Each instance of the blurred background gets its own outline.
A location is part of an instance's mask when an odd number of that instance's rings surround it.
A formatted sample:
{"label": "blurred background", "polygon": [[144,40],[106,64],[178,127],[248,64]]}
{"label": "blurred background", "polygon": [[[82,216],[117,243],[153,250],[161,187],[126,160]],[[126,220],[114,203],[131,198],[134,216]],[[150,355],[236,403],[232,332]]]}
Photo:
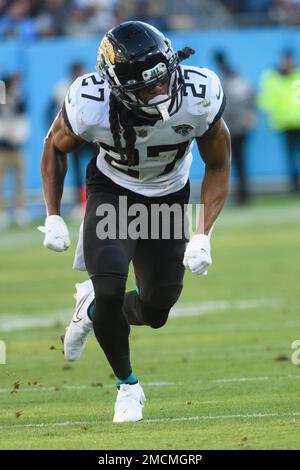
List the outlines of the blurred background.
{"label": "blurred background", "polygon": [[[86,280],[86,274],[71,269],[82,211],[85,167],[94,150],[88,147],[70,157],[62,213],[70,229],[72,244],[67,252],[55,253],[42,247],[43,236],[36,229],[45,216],[39,166],[44,138],[72,80],[83,73],[94,72],[98,45],[103,35],[111,26],[129,19],[143,20],[161,29],[172,40],[175,50],[189,45],[197,51],[186,63],[212,68],[221,78],[228,101],[225,118],[232,134],[233,164],[230,198],[214,229],[212,249],[213,263],[208,276],[195,276],[187,271],[182,295],[166,327],[159,330],[132,327],[132,360],[151,397],[145,416],[154,420],[146,423],[148,449],[243,448],[299,448],[300,437],[299,400],[299,367],[291,362],[292,346],[300,333],[299,305],[300,159],[300,0],[21,0],[0,0],[0,127],[0,339],[7,344],[7,364],[0,369],[1,426],[6,430],[0,448],[75,448],[114,449],[145,448],[145,436],[140,427],[119,433],[108,426],[114,394],[110,369],[93,337],[79,364],[67,364],[62,354],[60,338],[72,315],[74,283]],[[195,148],[191,179],[193,200],[197,202],[204,166]],[[135,281],[131,271],[128,287],[134,289]],[[83,420],[89,424],[84,427],[76,426]],[[63,426],[54,427],[56,421],[64,421]],[[171,418],[184,417],[176,424]],[[167,419],[158,425],[157,418]]]}
{"label": "blurred background", "polygon": [[[300,0],[155,0],[21,0],[0,0],[0,78],[6,85],[6,105],[0,104],[0,226],[3,231],[9,224],[22,225],[44,214],[39,165],[44,138],[55,115],[60,108],[69,85],[79,75],[94,70],[97,48],[103,34],[117,23],[131,19],[143,20],[163,30],[171,40],[175,49],[190,45],[197,51],[188,63],[213,68],[221,77],[228,101],[225,118],[232,134],[233,162],[231,203],[242,205],[249,204],[257,194],[282,194],[299,192],[300,142]],[[77,154],[70,156],[70,168],[67,176],[64,203],[70,217],[80,217],[85,167],[93,152],[92,148],[87,147]],[[193,185],[197,193],[204,166],[195,157],[191,175]]]}

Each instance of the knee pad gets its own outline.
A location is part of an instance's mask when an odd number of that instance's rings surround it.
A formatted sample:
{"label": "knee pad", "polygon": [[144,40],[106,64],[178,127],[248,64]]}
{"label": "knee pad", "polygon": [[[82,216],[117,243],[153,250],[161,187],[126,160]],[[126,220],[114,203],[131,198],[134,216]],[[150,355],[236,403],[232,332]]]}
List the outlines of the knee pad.
{"label": "knee pad", "polygon": [[161,328],[167,321],[170,310],[175,303],[178,299],[182,290],[182,283],[177,283],[175,284],[167,284],[159,286],[154,286],[150,289],[146,298],[140,299],[139,305],[142,318],[143,318],[146,324],[155,329]]}
{"label": "knee pad", "polygon": [[181,293],[183,285],[179,283],[168,283],[162,284],[158,286],[153,286],[149,288],[149,293],[145,292],[146,296],[143,300],[157,308],[157,309],[170,310],[172,306],[176,303]]}
{"label": "knee pad", "polygon": [[162,311],[156,312],[157,314],[156,316],[154,311],[153,314],[154,312],[153,319],[152,317],[149,321],[149,326],[154,329],[158,329],[164,326],[168,320],[169,310],[164,310],[166,311],[160,310]]}
{"label": "knee pad", "polygon": [[[114,243],[107,242],[96,251],[92,262],[93,266],[93,270],[89,272],[94,287],[96,304],[95,315],[99,321],[99,315],[103,318],[109,319],[109,312],[113,312],[117,311],[121,308],[124,297],[128,266],[126,255],[122,249]],[[110,317],[114,317],[113,313]]]}
{"label": "knee pad", "polygon": [[91,279],[93,283],[95,294],[95,302],[94,321],[99,321],[107,323],[112,323],[116,321],[115,316],[121,313],[125,292],[126,278],[110,275],[111,276],[95,275]]}
{"label": "knee pad", "polygon": [[89,271],[92,276],[106,276],[111,275],[116,276],[123,277],[127,278],[128,268],[129,263],[127,257],[126,252],[119,246],[114,243],[114,241],[106,241],[104,245],[100,248],[95,250],[92,254],[92,263],[93,269]]}
{"label": "knee pad", "polygon": [[158,308],[151,304],[143,301],[139,298],[138,305],[139,315],[142,320],[143,324],[147,325],[154,329],[158,329],[165,325],[167,321],[169,312],[170,309],[166,309]]}

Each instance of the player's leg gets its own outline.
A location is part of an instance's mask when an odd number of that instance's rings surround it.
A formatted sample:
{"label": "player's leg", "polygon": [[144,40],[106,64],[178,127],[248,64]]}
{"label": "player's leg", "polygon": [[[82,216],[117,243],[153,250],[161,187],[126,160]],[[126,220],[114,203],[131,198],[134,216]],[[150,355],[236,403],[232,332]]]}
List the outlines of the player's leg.
{"label": "player's leg", "polygon": [[70,361],[75,361],[81,356],[87,341],[89,333],[92,331],[93,327],[92,319],[89,315],[94,304],[94,290],[91,280],[85,280],[87,281],[75,284],[76,290],[74,297],[76,301],[75,310],[72,318],[64,334],[61,338],[62,339],[65,358]]}
{"label": "player's leg", "polygon": [[24,209],[24,205],[23,182],[23,161],[24,157],[21,151],[15,151],[12,156],[12,159],[15,172],[15,179],[14,206],[17,211],[22,212]]}
{"label": "player's leg", "polygon": [[152,240],[147,243],[141,243],[134,258],[134,265],[137,285],[137,289],[126,294],[124,305],[124,311],[129,322],[133,325],[148,325],[154,328],[160,328],[166,323],[170,310],[177,301],[181,293],[183,285],[184,267],[182,262],[185,248],[185,241],[178,241],[171,243],[162,240],[159,244],[156,240]]}
{"label": "player's leg", "polygon": [[246,135],[243,134],[232,137],[232,156],[237,176],[238,181],[237,190],[237,202],[240,204],[246,204],[249,198],[249,194],[247,184],[247,179],[245,155],[245,149]]}
{"label": "player's leg", "polygon": [[91,313],[95,335],[117,379],[118,394],[115,406],[114,422],[139,421],[142,417],[142,409],[145,398],[141,387],[132,371],[130,360],[129,339],[130,326],[123,312],[123,306],[128,270],[137,242],[128,238],[122,239],[113,238],[101,240],[97,231],[97,226],[100,218],[95,216],[99,204],[110,204],[116,211],[116,218],[115,223],[118,230],[118,208],[118,196],[106,193],[96,193],[89,195],[84,226],[84,253],[86,266],[93,284],[95,295],[94,309]]}
{"label": "player's leg", "polygon": [[[99,269],[105,269],[114,273],[116,277],[123,276],[122,285],[126,279],[128,268],[128,261],[131,255],[131,243],[125,240],[99,240],[96,233],[96,211],[100,204],[105,204],[109,203],[113,209],[116,204],[116,197],[106,194],[102,195],[94,195],[89,198],[87,212],[87,219],[85,225],[88,234],[87,238],[86,249],[90,260],[89,262],[90,272],[93,272],[96,278]],[[84,348],[89,333],[93,327],[92,319],[95,306],[95,298],[93,282],[89,280],[76,285],[76,305],[74,314],[72,319],[63,338],[65,357],[69,360],[73,361],[79,358]],[[81,224],[79,235],[73,266],[73,268],[83,271],[87,270],[83,251],[83,224]],[[91,202],[93,197],[96,201],[95,208]],[[118,271],[120,262],[123,266],[121,268],[121,275]],[[100,259],[99,263],[95,262],[97,257]],[[105,285],[106,279],[100,284]],[[110,202],[112,196],[113,198],[113,204]],[[101,220],[97,217],[97,223]],[[112,285],[116,284],[115,280]],[[100,249],[100,256],[98,253]],[[125,256],[125,263],[123,260]],[[96,264],[100,266],[93,266]]]}
{"label": "player's leg", "polygon": [[298,130],[286,130],[285,133],[287,145],[287,153],[289,169],[290,177],[290,189],[294,192],[298,192],[300,188],[300,180],[297,165],[297,159],[298,155],[299,147],[297,143],[297,134],[300,133]]}
{"label": "player's leg", "polygon": [[[188,188],[186,194],[180,204],[181,212],[174,217],[170,219],[170,235],[169,239],[162,238],[158,240],[153,239],[145,240],[139,240],[133,259],[137,285],[137,289],[126,294],[124,305],[124,312],[130,324],[141,325],[148,325],[154,328],[160,328],[166,323],[170,310],[178,299],[182,290],[184,273],[183,259],[187,240],[186,237],[186,216],[184,204],[188,201]],[[163,217],[164,222],[168,221],[168,217]]]}
{"label": "player's leg", "polygon": [[128,338],[130,329],[122,310],[129,264],[134,252],[136,243],[134,240],[116,238],[114,232],[109,238],[99,239],[99,222],[105,218],[95,215],[99,206],[104,204],[112,208],[111,215],[115,214],[115,219],[111,222],[118,228],[118,196],[108,193],[91,193],[88,198],[84,227],[84,254],[86,267],[94,287],[95,295],[95,303],[92,315],[95,334],[116,376],[122,379],[127,377],[132,373],[129,358]]}

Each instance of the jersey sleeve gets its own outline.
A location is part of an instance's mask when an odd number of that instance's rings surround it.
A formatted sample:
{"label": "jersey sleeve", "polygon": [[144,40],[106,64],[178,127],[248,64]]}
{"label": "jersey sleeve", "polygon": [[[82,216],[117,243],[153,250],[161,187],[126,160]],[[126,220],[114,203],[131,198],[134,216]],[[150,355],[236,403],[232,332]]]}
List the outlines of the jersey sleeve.
{"label": "jersey sleeve", "polygon": [[78,122],[78,98],[80,83],[78,78],[70,86],[65,98],[62,109],[62,114],[66,124],[73,133],[81,137]]}
{"label": "jersey sleeve", "polygon": [[210,109],[207,118],[208,130],[221,118],[224,112],[226,104],[226,98],[219,78],[213,71],[209,71],[210,78],[209,83],[208,98],[210,102]]}
{"label": "jersey sleeve", "polygon": [[71,131],[82,139],[88,142],[94,142],[98,141],[98,132],[100,127],[106,124],[105,119],[106,121],[109,93],[105,85],[104,81],[94,74],[89,73],[77,78],[71,85],[66,95],[62,110],[62,114],[65,121]]}

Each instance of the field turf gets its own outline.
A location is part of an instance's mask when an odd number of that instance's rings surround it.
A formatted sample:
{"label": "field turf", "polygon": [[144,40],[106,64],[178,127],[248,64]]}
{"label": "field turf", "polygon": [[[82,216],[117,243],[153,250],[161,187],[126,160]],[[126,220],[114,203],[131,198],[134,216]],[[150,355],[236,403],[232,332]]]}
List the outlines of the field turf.
{"label": "field turf", "polygon": [[[132,328],[131,340],[134,371],[141,381],[147,398],[143,422],[118,425],[111,423],[116,392],[112,374],[92,334],[81,360],[73,364],[65,362],[59,338],[72,314],[74,283],[86,279],[85,275],[72,270],[71,265],[76,239],[76,226],[72,225],[72,249],[61,255],[42,248],[42,236],[33,226],[20,230],[13,228],[0,233],[0,340],[5,341],[7,349],[7,365],[0,365],[0,449],[300,449],[300,368],[291,362],[292,342],[300,338],[300,254],[300,218],[299,199],[291,197],[271,197],[257,200],[249,209],[226,208],[214,232],[212,245],[213,265],[207,277],[186,274],[183,294],[173,316],[161,331],[139,326]],[[128,285],[134,286],[132,275]]]}

